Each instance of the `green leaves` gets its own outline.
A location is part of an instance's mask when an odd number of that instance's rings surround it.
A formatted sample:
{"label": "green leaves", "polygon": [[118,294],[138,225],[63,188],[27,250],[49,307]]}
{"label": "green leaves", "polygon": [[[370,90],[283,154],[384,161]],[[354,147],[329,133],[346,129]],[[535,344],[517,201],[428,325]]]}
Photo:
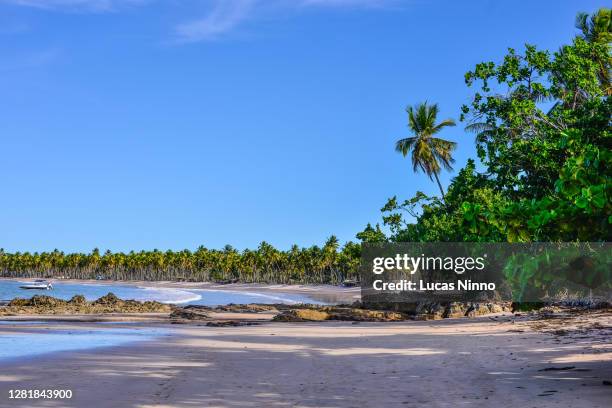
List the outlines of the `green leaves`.
{"label": "green leaves", "polygon": [[[527,43],[522,51],[510,48],[500,64],[488,61],[477,64],[473,70],[465,74],[465,85],[475,88],[471,101],[461,107],[461,121],[468,121],[467,131],[476,133],[476,151],[485,169],[480,175],[471,159],[449,185],[444,204],[418,193],[412,198],[401,203],[394,196],[382,210],[384,223],[390,228],[392,241],[568,242],[581,241],[608,241],[612,238],[611,167],[612,159],[610,118],[612,114],[612,102],[609,77],[611,56],[609,44],[600,38],[608,38],[609,31],[602,29],[603,16],[610,16],[609,12],[599,13],[598,24],[586,23],[585,38],[577,38],[556,52],[541,50]],[[562,272],[553,268],[545,254],[535,254],[532,259],[524,259],[505,270],[521,294],[529,284],[543,287]],[[415,109],[410,120],[412,129],[425,129],[428,125],[424,118],[432,118],[422,109]],[[573,278],[592,285],[610,271],[598,270],[581,273]],[[408,147],[422,159],[440,158],[414,139]],[[370,227],[370,234],[377,237],[376,231]]]}
{"label": "green leaves", "polygon": [[457,143],[439,138],[433,136],[446,127],[455,126],[455,121],[449,118],[437,123],[438,105],[425,102],[412,107],[407,107],[408,119],[408,126],[413,133],[413,136],[398,140],[395,145],[395,150],[400,153],[405,157],[411,152],[412,165],[414,173],[421,170],[431,179],[435,178],[438,184],[442,196],[445,196],[438,178],[438,175],[443,167],[447,170],[452,170],[452,165],[455,161],[452,155]]}
{"label": "green leaves", "polygon": [[380,228],[380,224],[379,226],[378,223],[374,229],[369,222],[364,230],[356,234],[356,238],[364,242],[371,243],[386,242],[387,238]]}
{"label": "green leaves", "polygon": [[605,185],[598,185],[596,186],[591,186],[586,188],[582,188],[581,195],[576,198],[575,203],[578,208],[584,209],[588,211],[595,209],[603,209],[607,202],[605,194]]}

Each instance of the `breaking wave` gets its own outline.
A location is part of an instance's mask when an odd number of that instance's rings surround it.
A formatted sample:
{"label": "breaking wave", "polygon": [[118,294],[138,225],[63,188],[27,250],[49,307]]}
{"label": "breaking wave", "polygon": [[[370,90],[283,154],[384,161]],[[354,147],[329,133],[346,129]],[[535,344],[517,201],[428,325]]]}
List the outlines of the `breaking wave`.
{"label": "breaking wave", "polygon": [[141,287],[145,291],[140,298],[134,299],[137,300],[146,301],[144,300],[155,301],[167,304],[181,304],[195,302],[202,299],[201,295],[186,290],[171,288],[163,288]]}

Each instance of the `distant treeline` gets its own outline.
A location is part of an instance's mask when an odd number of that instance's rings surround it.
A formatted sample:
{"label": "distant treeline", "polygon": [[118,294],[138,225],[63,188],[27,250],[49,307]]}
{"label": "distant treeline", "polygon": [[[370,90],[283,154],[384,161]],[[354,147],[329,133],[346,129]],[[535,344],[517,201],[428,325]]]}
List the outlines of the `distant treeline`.
{"label": "distant treeline", "polygon": [[49,252],[34,253],[24,252],[8,253],[0,248],[0,277],[26,277],[86,279],[147,280],[226,281],[280,283],[324,283],[337,284],[346,279],[356,279],[360,253],[360,245],[350,241],[341,247],[336,237],[332,235],[322,247],[314,246],[307,248],[299,248],[296,244],[287,251],[279,250],[263,241],[256,250],[247,250],[239,251],[227,245],[222,251],[200,247],[196,250],[168,251],[163,252],[158,250],[123,253],[106,251],[102,255],[97,248],[89,253],[66,253],[56,250]]}

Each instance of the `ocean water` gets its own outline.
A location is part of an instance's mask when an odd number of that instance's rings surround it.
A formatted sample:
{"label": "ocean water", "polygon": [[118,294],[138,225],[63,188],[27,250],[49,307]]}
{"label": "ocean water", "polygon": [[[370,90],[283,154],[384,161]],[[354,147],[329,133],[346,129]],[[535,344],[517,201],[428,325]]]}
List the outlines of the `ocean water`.
{"label": "ocean water", "polygon": [[47,295],[67,300],[78,294],[83,295],[88,300],[94,300],[110,292],[125,300],[130,299],[142,301],[151,300],[171,304],[188,304],[212,306],[223,305],[231,303],[261,303],[265,304],[278,303],[294,304],[299,303],[306,303],[319,304],[324,303],[303,295],[284,293],[276,293],[244,292],[224,290],[164,288],[143,287],[132,285],[80,284],[52,281],[53,290],[28,290],[19,288],[24,282],[4,280],[0,280],[0,301],[6,301],[17,297],[24,298],[29,298],[36,294]]}
{"label": "ocean water", "polygon": [[[0,333],[0,361],[34,356],[54,352],[80,350],[121,345],[146,340],[165,335],[169,335],[170,331],[162,328],[125,328],[121,327],[111,328],[106,326],[102,329],[33,329],[27,333]],[[9,325],[19,325],[26,322],[3,322]],[[27,322],[27,325],[32,324],[41,324],[34,322]]]}
{"label": "ocean water", "polygon": [[[8,328],[0,331],[0,361],[34,356],[47,353],[114,346],[141,341],[169,334],[171,329],[159,328],[116,323],[97,323],[95,328],[64,329],[52,322],[32,321],[0,321],[0,328]],[[306,296],[286,293],[268,293],[199,289],[156,288],[131,285],[87,284],[78,284],[53,281],[53,290],[28,290],[19,288],[24,282],[0,279],[0,301],[6,301],[17,297],[28,298],[36,294],[47,295],[67,300],[78,294],[85,296],[89,300],[94,300],[110,292],[123,299],[132,299],[141,301],[153,300],[165,303],[214,306],[232,303],[311,303],[320,304],[321,302]],[[22,329],[16,332],[10,326]]]}

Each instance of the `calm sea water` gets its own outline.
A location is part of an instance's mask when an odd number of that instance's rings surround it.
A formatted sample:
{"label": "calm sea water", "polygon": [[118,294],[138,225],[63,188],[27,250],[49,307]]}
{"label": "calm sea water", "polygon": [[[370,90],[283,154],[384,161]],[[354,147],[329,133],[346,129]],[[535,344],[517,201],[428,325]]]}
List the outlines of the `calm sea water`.
{"label": "calm sea water", "polygon": [[153,300],[165,303],[214,306],[232,303],[242,304],[247,303],[262,303],[266,304],[277,303],[306,303],[321,304],[321,302],[303,295],[282,293],[272,293],[244,292],[220,290],[198,289],[152,288],[127,285],[90,284],[78,284],[58,282],[53,281],[53,290],[28,290],[19,288],[25,282],[0,280],[0,301],[12,299],[16,297],[29,298],[37,294],[47,295],[67,300],[78,294],[85,296],[89,300],[94,300],[110,292],[122,299],[130,299],[142,301]]}
{"label": "calm sea water", "polygon": [[[16,297],[27,298],[37,294],[48,295],[67,300],[79,293],[91,301],[111,292],[123,299],[146,300],[153,300],[165,303],[182,304],[192,304],[212,306],[234,303],[322,303],[306,296],[283,293],[265,293],[191,289],[151,288],[128,285],[88,284],[78,284],[59,282],[53,282],[53,290],[28,290],[19,288],[25,282],[0,280],[0,300],[9,300]],[[0,332],[0,361],[17,358],[34,356],[45,353],[113,346],[150,339],[171,332],[166,329],[128,326],[115,323],[104,325],[98,323],[96,329],[71,330],[59,329],[53,323],[37,322],[20,322],[0,321],[0,328],[7,325],[27,327],[27,333]],[[48,329],[35,328],[41,325]]]}
{"label": "calm sea water", "polygon": [[[63,351],[81,350],[94,348],[114,346],[146,340],[160,336],[168,335],[171,331],[161,328],[154,328],[136,327],[124,328],[120,326],[112,328],[106,326],[102,329],[50,329],[51,325],[46,329],[32,329],[27,333],[12,334],[0,333],[0,361],[34,356],[42,354]],[[40,325],[40,322],[16,322],[0,321],[0,325],[15,325],[24,326],[32,324]]]}

